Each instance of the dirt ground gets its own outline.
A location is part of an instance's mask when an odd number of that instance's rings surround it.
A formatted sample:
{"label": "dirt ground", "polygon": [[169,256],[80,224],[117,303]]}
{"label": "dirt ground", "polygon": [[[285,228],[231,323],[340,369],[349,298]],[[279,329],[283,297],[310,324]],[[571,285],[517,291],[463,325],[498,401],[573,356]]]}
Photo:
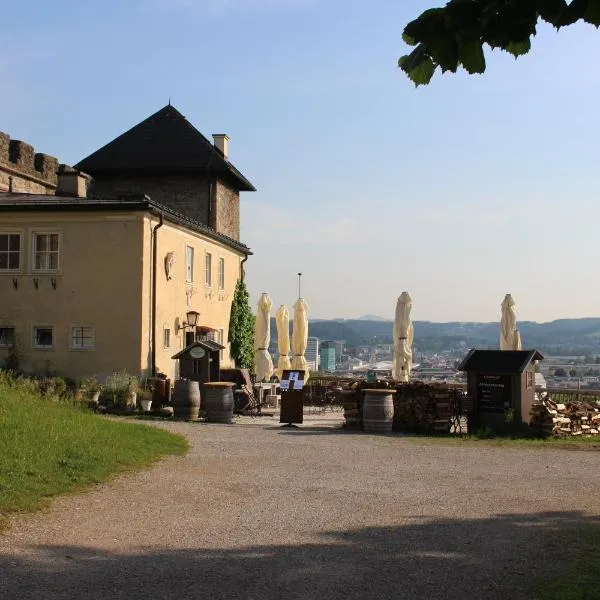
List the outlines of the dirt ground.
{"label": "dirt ground", "polygon": [[193,446],[188,456],[168,458],[146,471],[123,477],[79,495],[57,499],[49,511],[17,518],[0,539],[0,598],[8,600],[86,598],[145,599],[150,598],[339,599],[524,599],[532,579],[551,569],[553,560],[569,551],[560,544],[569,530],[584,522],[598,522],[600,511],[600,453],[557,450],[519,449],[472,445],[438,445],[400,436],[375,436],[338,430],[339,414],[311,415],[300,429],[281,429],[275,419],[243,419],[235,425],[164,423],[157,425],[186,436]]}

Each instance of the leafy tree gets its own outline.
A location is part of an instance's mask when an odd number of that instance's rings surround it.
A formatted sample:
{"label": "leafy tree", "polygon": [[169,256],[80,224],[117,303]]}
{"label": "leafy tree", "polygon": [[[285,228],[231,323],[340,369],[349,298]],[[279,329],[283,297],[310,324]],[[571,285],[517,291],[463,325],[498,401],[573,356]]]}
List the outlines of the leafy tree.
{"label": "leafy tree", "polygon": [[563,368],[556,368],[554,372],[554,375],[557,377],[566,377],[567,375],[567,373],[565,369]]}
{"label": "leafy tree", "polygon": [[569,372],[569,376],[572,377],[577,377],[577,370],[575,369],[570,369]]}
{"label": "leafy tree", "polygon": [[428,9],[404,28],[403,39],[408,45],[415,46],[413,51],[399,59],[399,66],[416,85],[428,84],[438,66],[444,71],[456,72],[460,65],[470,74],[483,73],[486,68],[484,46],[503,49],[516,57],[528,53],[539,20],[547,22],[559,29],[581,20],[600,27],[600,0],[450,0],[445,7]]}
{"label": "leafy tree", "polygon": [[239,279],[236,286],[231,308],[228,337],[230,342],[230,348],[231,356],[238,368],[246,368],[252,370],[254,365],[254,334],[255,318],[251,310],[249,302],[249,296],[244,279]]}

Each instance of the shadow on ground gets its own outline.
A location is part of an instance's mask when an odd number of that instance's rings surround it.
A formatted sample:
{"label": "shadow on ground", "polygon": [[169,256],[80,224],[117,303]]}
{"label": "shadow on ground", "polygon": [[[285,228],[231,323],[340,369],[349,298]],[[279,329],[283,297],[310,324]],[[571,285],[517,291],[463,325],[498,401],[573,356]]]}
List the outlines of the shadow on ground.
{"label": "shadow on ground", "polygon": [[397,527],[368,528],[323,534],[321,540],[312,544],[257,546],[219,550],[202,548],[168,551],[139,550],[135,553],[106,553],[82,545],[76,547],[46,546],[27,549],[32,558],[18,556],[0,556],[0,599],[105,598],[109,599],[185,598],[269,600],[282,599],[462,599],[511,599],[530,598],[531,582],[547,573],[556,574],[558,565],[568,567],[566,540],[573,537],[581,525],[600,526],[600,519],[592,519],[577,512],[562,512],[521,515],[503,515],[483,520],[446,520],[408,519],[409,524]]}

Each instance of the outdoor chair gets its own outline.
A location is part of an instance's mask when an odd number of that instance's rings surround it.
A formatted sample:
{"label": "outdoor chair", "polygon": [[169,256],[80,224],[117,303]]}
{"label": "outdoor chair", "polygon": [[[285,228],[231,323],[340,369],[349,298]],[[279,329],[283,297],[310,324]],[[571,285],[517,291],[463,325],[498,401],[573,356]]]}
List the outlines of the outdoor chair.
{"label": "outdoor chair", "polygon": [[262,410],[262,404],[259,400],[254,394],[251,388],[244,384],[241,387],[241,391],[246,399],[241,401],[240,408],[240,412],[243,414],[254,416],[260,415]]}

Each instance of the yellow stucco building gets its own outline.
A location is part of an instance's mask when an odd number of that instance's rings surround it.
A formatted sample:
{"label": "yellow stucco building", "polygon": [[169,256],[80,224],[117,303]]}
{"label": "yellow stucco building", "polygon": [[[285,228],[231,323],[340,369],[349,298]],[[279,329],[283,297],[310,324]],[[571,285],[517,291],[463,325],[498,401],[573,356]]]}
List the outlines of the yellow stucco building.
{"label": "yellow stucco building", "polygon": [[[225,136],[216,136],[212,145],[170,105],[81,162],[90,174],[63,168],[62,176],[69,179],[58,188],[71,190],[71,195],[46,195],[0,192],[0,362],[18,360],[21,371],[35,373],[57,373],[74,379],[93,374],[101,380],[118,369],[147,376],[161,371],[171,378],[177,377],[175,362],[170,358],[192,339],[205,336],[223,345],[221,366],[230,366],[227,335],[234,288],[251,250],[239,241],[239,192],[255,189],[228,160]],[[200,313],[196,327],[185,326],[188,311]],[[127,186],[126,194],[110,192]],[[155,192],[161,202],[150,196],[146,190]],[[169,195],[170,181],[175,193]]]}

